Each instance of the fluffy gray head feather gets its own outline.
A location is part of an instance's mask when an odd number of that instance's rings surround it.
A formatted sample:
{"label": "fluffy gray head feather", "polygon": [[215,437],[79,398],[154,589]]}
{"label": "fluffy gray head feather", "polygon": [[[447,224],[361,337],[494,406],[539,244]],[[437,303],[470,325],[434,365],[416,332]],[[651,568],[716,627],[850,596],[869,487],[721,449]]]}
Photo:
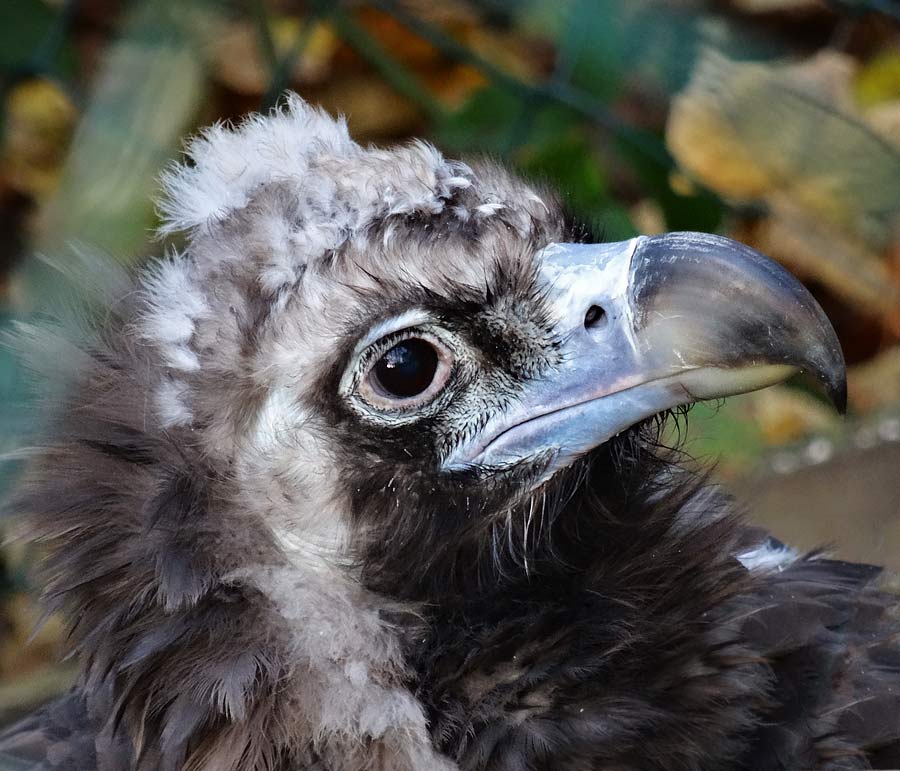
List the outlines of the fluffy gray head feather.
{"label": "fluffy gray head feather", "polygon": [[[137,768],[267,769],[288,758],[301,766],[322,762],[328,769],[448,769],[453,765],[433,752],[423,712],[408,689],[396,631],[384,614],[414,616],[415,608],[394,606],[361,586],[349,555],[352,537],[327,431],[306,403],[333,354],[336,336],[357,323],[358,298],[398,282],[397,265],[402,260],[402,281],[425,287],[485,285],[485,255],[501,255],[520,242],[551,239],[561,230],[553,201],[488,164],[473,169],[420,142],[387,150],[361,147],[350,139],[344,124],[292,97],[274,114],[249,118],[236,128],[216,125],[188,144],[186,161],[164,174],[163,234],[183,233],[186,247],[128,277],[102,265],[87,282],[109,286],[74,340],[47,330],[23,328],[22,341],[41,377],[67,363],[66,385],[55,397],[62,407],[15,506],[27,515],[28,534],[47,545],[48,606],[70,619],[74,645],[85,664],[82,690],[98,735],[129,749]],[[470,233],[478,253],[441,241],[440,230]],[[417,249],[409,222],[439,232],[428,250]]]}

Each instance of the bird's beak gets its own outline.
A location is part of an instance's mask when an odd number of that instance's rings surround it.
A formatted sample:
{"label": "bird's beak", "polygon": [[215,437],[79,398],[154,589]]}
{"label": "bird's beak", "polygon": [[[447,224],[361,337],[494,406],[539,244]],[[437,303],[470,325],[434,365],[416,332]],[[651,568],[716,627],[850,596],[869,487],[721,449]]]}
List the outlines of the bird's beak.
{"label": "bird's beak", "polygon": [[802,369],[816,377],[838,410],[843,411],[846,401],[846,372],[840,345],[822,309],[801,283],[778,264],[746,246],[726,238],[700,233],[673,233],[608,244],[551,244],[537,256],[560,340],[560,363],[542,378],[530,381],[505,410],[492,417],[478,434],[452,451],[444,466],[449,469],[506,467],[526,459],[548,457],[550,469],[558,468],[647,417],[682,404],[755,390],[777,383]]}

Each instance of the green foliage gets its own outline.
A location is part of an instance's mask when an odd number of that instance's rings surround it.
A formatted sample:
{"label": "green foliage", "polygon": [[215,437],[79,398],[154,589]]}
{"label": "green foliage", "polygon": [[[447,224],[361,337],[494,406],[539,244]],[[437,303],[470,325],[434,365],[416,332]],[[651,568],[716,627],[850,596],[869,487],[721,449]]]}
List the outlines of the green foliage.
{"label": "green foliage", "polygon": [[597,98],[601,102],[608,103],[621,93],[623,76],[629,71],[632,60],[627,49],[629,41],[621,36],[623,6],[617,2],[586,0],[576,0],[570,6],[567,20],[558,45],[557,77],[566,77],[574,85]]}
{"label": "green foliage", "polygon": [[749,397],[738,396],[718,403],[699,403],[692,408],[689,417],[689,437],[685,448],[690,455],[704,463],[717,463],[720,471],[732,477],[737,476],[752,470],[766,449],[766,443],[758,425],[747,416],[746,402]]}
{"label": "green foliage", "polygon": [[522,96],[503,86],[488,86],[475,92],[462,107],[439,121],[435,127],[436,140],[449,150],[463,153],[477,152],[498,157],[506,157],[516,143],[518,128],[525,120],[526,105]]}
{"label": "green foliage", "polygon": [[437,124],[437,139],[442,146],[457,152],[487,154],[512,163],[521,174],[549,184],[564,193],[568,206],[579,216],[598,225],[609,238],[628,238],[636,233],[625,209],[612,197],[604,170],[604,161],[596,149],[589,123],[573,109],[534,95],[516,93],[500,86],[489,86],[476,92],[463,107]]}
{"label": "green foliage", "polygon": [[64,31],[60,25],[64,25],[64,12],[41,0],[4,0],[0,5],[0,72],[23,73],[34,69],[55,71],[60,74],[71,73],[74,67],[74,58],[70,41],[60,34]]}

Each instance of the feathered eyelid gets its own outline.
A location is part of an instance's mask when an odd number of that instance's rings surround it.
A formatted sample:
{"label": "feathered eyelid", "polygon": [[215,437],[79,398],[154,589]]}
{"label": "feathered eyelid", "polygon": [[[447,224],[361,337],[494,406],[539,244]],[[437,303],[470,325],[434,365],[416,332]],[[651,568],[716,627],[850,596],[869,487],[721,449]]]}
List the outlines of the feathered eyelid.
{"label": "feathered eyelid", "polygon": [[371,327],[359,341],[354,349],[353,357],[357,358],[368,348],[383,338],[408,328],[418,327],[433,321],[433,316],[424,309],[414,308],[400,314],[378,322]]}

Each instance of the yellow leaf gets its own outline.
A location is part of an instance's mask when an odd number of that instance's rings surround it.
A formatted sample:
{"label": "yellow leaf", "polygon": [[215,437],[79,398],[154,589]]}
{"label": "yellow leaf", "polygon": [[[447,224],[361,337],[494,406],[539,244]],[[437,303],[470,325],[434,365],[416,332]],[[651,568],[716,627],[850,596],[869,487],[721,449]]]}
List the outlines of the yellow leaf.
{"label": "yellow leaf", "polygon": [[840,419],[836,416],[831,408],[811,395],[785,386],[781,386],[754,393],[750,399],[755,420],[761,431],[765,442],[771,446],[780,446],[795,442],[812,434],[829,432],[837,427]]}
{"label": "yellow leaf", "polygon": [[6,121],[2,144],[2,172],[7,184],[22,194],[39,198],[46,196],[55,189],[77,118],[77,111],[68,96],[56,82],[46,78],[30,78],[15,85],[8,93],[5,106]]}
{"label": "yellow leaf", "polygon": [[900,49],[891,49],[878,55],[862,67],[855,82],[855,90],[856,98],[862,106],[870,106],[893,100],[900,99]]}
{"label": "yellow leaf", "polygon": [[800,65],[785,66],[735,62],[711,50],[702,57],[686,90],[675,98],[667,127],[667,144],[683,170],[725,197],[737,201],[770,202],[777,195],[808,211],[810,219],[826,221],[880,253],[893,240],[900,218],[900,147],[889,144],[859,117],[846,111],[847,88],[854,67],[845,56],[830,54]]}
{"label": "yellow leaf", "polygon": [[884,351],[868,362],[854,366],[848,373],[848,402],[855,410],[867,412],[883,409],[900,403],[900,345]]}

